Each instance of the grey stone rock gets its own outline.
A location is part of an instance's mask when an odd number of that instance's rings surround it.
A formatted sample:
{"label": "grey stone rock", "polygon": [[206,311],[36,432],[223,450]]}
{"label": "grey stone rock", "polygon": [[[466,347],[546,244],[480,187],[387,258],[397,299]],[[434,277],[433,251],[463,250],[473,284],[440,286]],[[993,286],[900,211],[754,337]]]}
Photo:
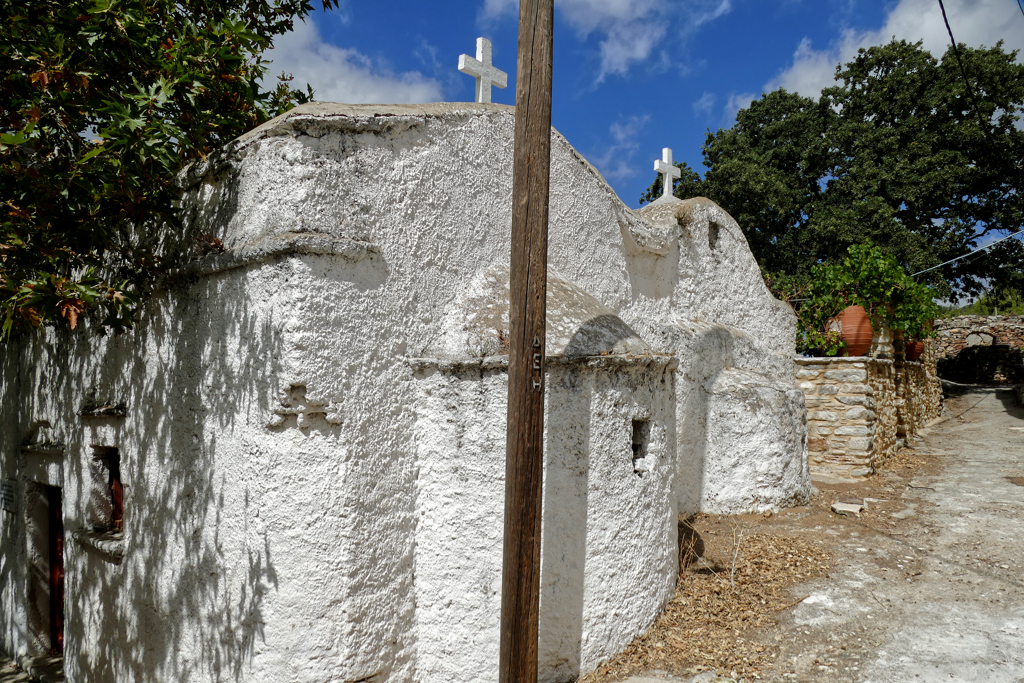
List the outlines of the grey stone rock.
{"label": "grey stone rock", "polygon": [[854,515],[858,517],[864,505],[838,502],[832,504],[831,508],[834,513],[841,515]]}
{"label": "grey stone rock", "polygon": [[848,420],[862,420],[870,422],[876,420],[876,414],[872,411],[862,407],[856,407],[846,411],[845,418]]}
{"label": "grey stone rock", "polygon": [[851,437],[847,443],[847,447],[852,450],[859,450],[870,451],[873,447],[873,437]]}
{"label": "grey stone rock", "polygon": [[870,397],[861,395],[856,395],[854,396],[836,396],[836,399],[841,403],[848,405],[858,405],[870,408],[874,408],[874,399]]}
{"label": "grey stone rock", "polygon": [[872,430],[865,426],[859,425],[849,425],[837,428],[835,431],[835,435],[856,436],[868,436],[872,434]]}
{"label": "grey stone rock", "polygon": [[966,337],[966,345],[970,347],[982,345],[991,345],[993,342],[993,336],[985,333],[972,333]]}
{"label": "grey stone rock", "polygon": [[874,391],[870,385],[861,383],[863,384],[841,384],[840,389],[841,393],[846,394],[854,394],[873,395]]}
{"label": "grey stone rock", "polygon": [[864,382],[867,378],[867,371],[864,369],[852,369],[834,370],[828,371],[824,374],[826,379],[841,382]]}
{"label": "grey stone rock", "polygon": [[818,395],[835,395],[839,393],[839,389],[838,385],[832,384],[825,384],[818,387]]}

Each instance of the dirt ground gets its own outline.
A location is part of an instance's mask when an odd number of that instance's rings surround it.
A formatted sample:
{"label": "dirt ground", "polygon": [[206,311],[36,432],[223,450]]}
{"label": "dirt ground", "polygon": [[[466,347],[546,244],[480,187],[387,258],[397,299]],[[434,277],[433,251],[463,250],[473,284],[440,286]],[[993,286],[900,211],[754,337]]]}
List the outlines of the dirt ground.
{"label": "dirt ground", "polygon": [[[858,682],[1024,682],[1024,410],[1005,389],[974,389],[946,398],[943,421],[932,426],[866,482],[840,485],[820,483],[812,504],[772,516],[698,517],[693,523],[705,546],[704,557],[683,572],[678,593],[660,621],[620,656],[580,682],[603,683],[640,676],[636,681],[742,680]],[[866,507],[859,515],[841,516],[830,510],[833,502],[864,500]]]}

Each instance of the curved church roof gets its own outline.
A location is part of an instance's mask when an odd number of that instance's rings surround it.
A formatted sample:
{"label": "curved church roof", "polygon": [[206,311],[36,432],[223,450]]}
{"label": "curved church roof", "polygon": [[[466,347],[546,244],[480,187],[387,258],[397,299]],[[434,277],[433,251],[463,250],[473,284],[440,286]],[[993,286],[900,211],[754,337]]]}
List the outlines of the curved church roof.
{"label": "curved church roof", "polygon": [[[547,322],[546,355],[575,357],[607,355],[632,355],[650,353],[650,348],[633,330],[612,311],[584,290],[554,272],[549,270],[547,286]],[[424,355],[439,358],[458,359],[506,354],[509,325],[509,266],[499,265],[491,268],[481,274],[464,290],[444,317],[441,334],[426,349]]]}

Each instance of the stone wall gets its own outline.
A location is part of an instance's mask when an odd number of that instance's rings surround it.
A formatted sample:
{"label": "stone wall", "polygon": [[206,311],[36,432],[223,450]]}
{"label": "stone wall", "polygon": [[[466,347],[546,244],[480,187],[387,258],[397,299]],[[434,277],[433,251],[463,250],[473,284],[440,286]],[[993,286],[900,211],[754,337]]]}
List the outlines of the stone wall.
{"label": "stone wall", "polygon": [[981,384],[986,385],[1024,382],[1024,316],[959,316],[949,319],[936,321],[938,349],[938,372],[943,379],[965,384]]}
{"label": "stone wall", "polygon": [[936,346],[933,340],[925,342],[923,353],[918,362],[906,362],[903,366],[903,373],[897,373],[897,377],[902,380],[897,388],[898,438],[906,439],[916,433],[942,412],[942,389],[937,372]]}
{"label": "stone wall", "polygon": [[870,475],[927,422],[937,417],[941,408],[941,388],[935,370],[935,351],[931,342],[925,342],[925,352],[918,362],[903,361],[900,352],[895,360],[867,357],[796,358],[796,379],[804,393],[808,411],[808,450],[812,477],[819,479],[857,479]]}
{"label": "stone wall", "polygon": [[1018,348],[1024,347],[1024,316],[1015,315],[1007,316],[984,316],[968,315],[936,320],[935,325],[937,334],[936,345],[937,358],[949,357],[957,354],[965,348],[977,346],[1006,345]]}

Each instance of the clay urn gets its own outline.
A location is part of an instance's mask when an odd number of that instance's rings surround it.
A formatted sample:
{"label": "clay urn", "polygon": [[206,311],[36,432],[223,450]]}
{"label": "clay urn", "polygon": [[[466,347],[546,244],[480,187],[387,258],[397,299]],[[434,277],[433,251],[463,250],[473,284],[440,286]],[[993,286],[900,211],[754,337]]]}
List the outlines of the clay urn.
{"label": "clay urn", "polygon": [[859,305],[854,305],[846,308],[835,317],[840,326],[841,335],[846,344],[846,351],[849,356],[863,356],[870,349],[873,337],[873,329],[868,315],[865,309]]}
{"label": "clay urn", "polygon": [[924,348],[924,343],[920,340],[907,341],[905,347],[905,356],[907,361],[917,361],[923,352]]}

